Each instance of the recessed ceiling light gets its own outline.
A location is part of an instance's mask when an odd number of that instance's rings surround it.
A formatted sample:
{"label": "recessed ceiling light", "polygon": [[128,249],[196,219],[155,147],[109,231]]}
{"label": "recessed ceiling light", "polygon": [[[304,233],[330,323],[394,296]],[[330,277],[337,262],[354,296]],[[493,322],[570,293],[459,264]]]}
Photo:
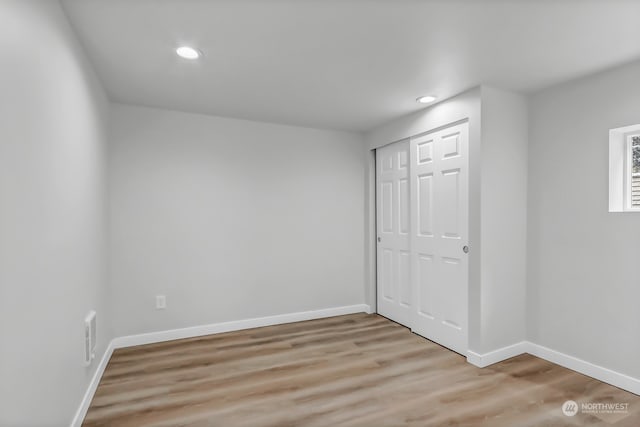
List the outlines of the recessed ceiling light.
{"label": "recessed ceiling light", "polygon": [[197,59],[201,56],[201,52],[198,50],[194,48],[187,46],[181,46],[176,49],[176,53],[181,57],[187,59]]}
{"label": "recessed ceiling light", "polygon": [[425,104],[430,103],[436,100],[437,98],[434,96],[428,95],[430,96],[422,96],[416,99],[417,102]]}

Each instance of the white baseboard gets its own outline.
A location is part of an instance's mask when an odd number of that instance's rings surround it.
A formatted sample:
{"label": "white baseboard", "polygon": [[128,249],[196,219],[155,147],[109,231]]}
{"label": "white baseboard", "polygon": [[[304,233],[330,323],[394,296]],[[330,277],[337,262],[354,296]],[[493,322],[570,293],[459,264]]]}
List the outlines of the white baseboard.
{"label": "white baseboard", "polygon": [[365,304],[357,304],[357,305],[337,307],[325,309],[285,314],[205,325],[134,335],[120,337],[116,338],[112,341],[114,348],[120,348],[161,342],[227,332],[281,324],[336,316],[364,312],[370,313],[371,308]]}
{"label": "white baseboard", "polygon": [[526,352],[530,354],[591,377],[635,394],[640,396],[640,379],[629,376],[560,352],[534,343],[528,342]]}
{"label": "white baseboard", "polygon": [[100,362],[77,411],[71,423],[71,427],[80,427],[83,421],[105,369],[114,349],[173,340],[260,327],[343,315],[363,312],[372,313],[371,307],[366,304],[356,304],[358,305],[345,306],[309,311],[241,320],[163,331],[114,338],[109,344]]}
{"label": "white baseboard", "polygon": [[467,361],[472,364],[481,368],[485,367],[522,354],[527,353],[577,372],[599,380],[640,396],[640,379],[632,377],[586,361],[537,344],[526,341],[523,341],[518,343],[492,351],[487,353],[481,354],[469,350],[467,354]]}
{"label": "white baseboard", "polygon": [[469,350],[467,353],[467,361],[474,365],[482,368],[519,355],[525,353],[527,348],[527,341],[523,341],[508,346],[497,349],[487,353],[481,354]]}
{"label": "white baseboard", "polygon": [[[72,422],[70,427],[80,427],[105,369],[114,349],[161,342],[240,330],[329,317],[363,312],[372,313],[372,308],[366,304],[354,305],[256,318],[234,321],[170,330],[114,338],[107,347]],[[524,341],[482,354],[468,350],[467,355],[467,362],[482,368],[521,354],[527,353],[623,389],[640,396],[640,379],[635,378],[591,363],[531,342]]]}
{"label": "white baseboard", "polygon": [[77,410],[71,423],[71,427],[80,427],[85,417],[89,407],[105,369],[110,359],[114,349],[112,340],[108,345],[92,378],[84,395],[78,410]]}

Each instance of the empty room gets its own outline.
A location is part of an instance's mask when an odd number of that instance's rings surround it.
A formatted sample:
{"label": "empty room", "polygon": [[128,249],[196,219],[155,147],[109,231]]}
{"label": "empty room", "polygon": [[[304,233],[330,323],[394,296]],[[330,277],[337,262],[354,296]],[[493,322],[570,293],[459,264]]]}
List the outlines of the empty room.
{"label": "empty room", "polygon": [[0,427],[203,427],[640,426],[640,0],[0,0]]}

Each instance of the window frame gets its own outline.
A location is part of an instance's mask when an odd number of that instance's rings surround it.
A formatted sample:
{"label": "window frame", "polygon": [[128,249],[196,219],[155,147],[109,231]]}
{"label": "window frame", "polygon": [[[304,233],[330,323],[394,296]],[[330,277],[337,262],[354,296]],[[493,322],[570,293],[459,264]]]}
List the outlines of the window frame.
{"label": "window frame", "polygon": [[630,159],[630,147],[628,143],[635,136],[640,136],[640,124],[631,125],[609,129],[609,189],[609,194],[608,212],[614,213],[630,213],[636,215],[640,214],[640,209],[630,207],[631,176]]}
{"label": "window frame", "polygon": [[625,180],[624,203],[625,211],[634,212],[640,212],[640,206],[632,206],[632,179],[636,176],[640,176],[640,173],[634,173],[632,164],[633,160],[633,138],[640,138],[640,133],[630,133],[625,135]]}

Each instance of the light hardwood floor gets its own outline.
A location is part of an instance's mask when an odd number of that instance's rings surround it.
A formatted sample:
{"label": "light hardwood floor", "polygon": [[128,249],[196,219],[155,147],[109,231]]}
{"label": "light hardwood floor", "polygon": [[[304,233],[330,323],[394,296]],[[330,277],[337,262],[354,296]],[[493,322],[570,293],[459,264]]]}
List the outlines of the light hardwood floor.
{"label": "light hardwood floor", "polygon": [[[640,397],[529,355],[522,355],[483,369],[469,365],[463,357],[412,333],[406,328],[377,315],[357,314],[115,350],[85,418],[84,426],[218,426],[222,427],[369,426],[545,426],[611,425],[629,427],[640,427]],[[562,414],[561,405],[566,399],[582,403],[628,403],[628,412],[620,414],[579,414],[570,418]]]}

